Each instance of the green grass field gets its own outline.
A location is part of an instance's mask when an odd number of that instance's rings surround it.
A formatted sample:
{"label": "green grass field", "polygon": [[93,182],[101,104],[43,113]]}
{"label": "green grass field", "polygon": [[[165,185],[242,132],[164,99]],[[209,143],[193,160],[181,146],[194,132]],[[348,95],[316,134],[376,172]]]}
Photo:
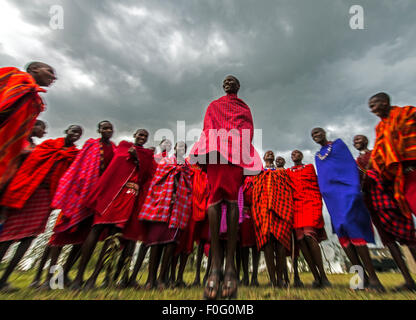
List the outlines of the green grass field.
{"label": "green grass field", "polygon": [[[349,289],[349,282],[352,275],[329,275],[329,278],[333,285],[330,289],[319,290],[311,288],[312,275],[308,273],[302,273],[301,277],[305,285],[305,289],[273,289],[267,285],[268,279],[266,272],[259,275],[260,288],[239,286],[238,300],[416,300],[416,293],[405,292],[399,293],[393,293],[392,289],[403,282],[401,275],[394,273],[380,273],[379,276],[381,281],[387,290],[387,293],[381,294],[363,291],[353,291]],[[201,300],[203,295],[203,288],[197,288],[173,289],[162,291],[154,290],[150,291],[146,291],[142,289],[136,290],[131,289],[127,290],[108,289],[104,290],[94,290],[87,292],[75,292],[68,290],[40,291],[27,288],[33,279],[34,274],[33,270],[28,272],[15,272],[10,279],[13,286],[22,289],[17,292],[9,294],[0,293],[0,300]],[[190,283],[193,281],[194,273],[188,270],[185,275],[185,282]],[[146,275],[143,273],[139,284],[144,284]]]}

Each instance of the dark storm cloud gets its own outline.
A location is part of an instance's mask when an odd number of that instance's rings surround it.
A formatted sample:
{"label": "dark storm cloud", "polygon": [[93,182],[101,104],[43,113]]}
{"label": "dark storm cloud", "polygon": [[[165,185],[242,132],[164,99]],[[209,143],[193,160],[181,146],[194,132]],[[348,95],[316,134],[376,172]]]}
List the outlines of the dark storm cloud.
{"label": "dark storm cloud", "polygon": [[[6,54],[0,55],[0,63],[21,65],[34,57],[54,63],[60,79],[47,95],[48,111],[43,116],[49,123],[51,135],[58,135],[68,123],[80,123],[89,128],[85,135],[92,135],[98,120],[109,119],[115,123],[120,136],[129,136],[138,127],[145,127],[153,132],[160,128],[176,129],[176,120],[185,120],[188,126],[200,125],[205,109],[210,101],[222,95],[221,82],[225,75],[234,74],[240,79],[242,86],[240,96],[251,106],[256,127],[263,130],[263,149],[273,149],[286,156],[289,165],[288,151],[297,148],[305,151],[308,161],[312,160],[312,152],[318,148],[310,138],[310,130],[317,125],[328,128],[332,138],[341,137],[350,145],[354,133],[364,133],[373,138],[373,129],[377,119],[368,112],[366,101],[370,95],[382,90],[390,93],[397,104],[412,104],[414,99],[413,91],[415,59],[414,17],[416,10],[411,1],[356,1],[334,0],[312,1],[184,1],[94,1],[90,0],[46,1],[7,1],[19,10],[25,22],[42,30],[49,26],[49,9],[51,5],[62,5],[65,13],[65,29],[31,35],[43,45],[21,55],[19,64],[14,56],[7,56],[7,43],[3,44]],[[349,26],[349,7],[356,4],[362,5],[365,11],[365,30],[351,30]]]}

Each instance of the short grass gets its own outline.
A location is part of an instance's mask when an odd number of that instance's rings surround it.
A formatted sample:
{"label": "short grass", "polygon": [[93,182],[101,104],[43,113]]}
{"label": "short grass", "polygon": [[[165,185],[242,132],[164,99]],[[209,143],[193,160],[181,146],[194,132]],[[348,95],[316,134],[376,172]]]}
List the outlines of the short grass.
{"label": "short grass", "polygon": [[[403,282],[401,275],[396,273],[380,273],[379,276],[381,281],[388,291],[384,294],[362,291],[353,291],[349,289],[349,282],[352,275],[329,275],[329,278],[333,285],[330,289],[319,290],[311,288],[312,275],[308,273],[301,273],[302,280],[305,284],[305,288],[301,289],[274,289],[268,286],[268,278],[266,273],[261,273],[259,276],[260,287],[256,288],[239,286],[238,299],[243,300],[416,300],[416,294],[407,292],[396,293],[392,292],[392,289]],[[202,287],[198,288],[172,289],[161,291],[156,290],[146,291],[142,289],[136,290],[131,289],[127,290],[108,289],[102,290],[98,289],[87,292],[75,292],[67,290],[42,291],[38,290],[28,289],[28,286],[32,280],[34,275],[33,271],[26,272],[15,272],[11,277],[10,281],[14,287],[21,288],[18,292],[7,294],[0,292],[0,300],[198,300],[202,299],[203,293]],[[190,283],[193,281],[194,273],[188,270],[185,274],[185,282]],[[141,273],[140,284],[144,284],[146,275]]]}

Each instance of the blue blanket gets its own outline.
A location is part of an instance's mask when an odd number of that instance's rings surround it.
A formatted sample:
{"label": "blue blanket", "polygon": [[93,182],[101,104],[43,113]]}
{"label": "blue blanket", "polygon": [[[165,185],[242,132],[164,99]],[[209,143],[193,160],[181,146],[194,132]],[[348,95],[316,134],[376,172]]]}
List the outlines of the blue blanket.
{"label": "blue blanket", "polygon": [[[374,243],[374,236],[369,212],[365,205],[360,189],[360,185],[359,172],[355,161],[351,153],[346,145],[340,138],[332,143],[332,149],[327,158],[320,160],[317,154],[315,158],[318,175],[318,182],[324,200],[330,215],[334,232],[340,237],[346,237],[350,239],[363,239],[370,243]],[[320,148],[319,154],[323,156],[328,152],[329,145]]]}

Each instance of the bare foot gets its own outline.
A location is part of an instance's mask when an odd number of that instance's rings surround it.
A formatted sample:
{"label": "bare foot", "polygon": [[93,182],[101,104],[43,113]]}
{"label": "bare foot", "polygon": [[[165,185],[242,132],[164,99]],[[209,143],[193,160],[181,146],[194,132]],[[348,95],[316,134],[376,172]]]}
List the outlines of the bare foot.
{"label": "bare foot", "polygon": [[207,282],[206,286],[204,290],[204,298],[207,300],[216,300],[218,296],[218,294],[220,290],[220,285],[221,271],[219,270],[212,270],[209,275],[206,282]]}
{"label": "bare foot", "polygon": [[226,271],[224,278],[224,282],[222,290],[222,298],[235,299],[237,298],[238,285],[238,281],[237,277],[235,273],[231,271],[227,272]]}

